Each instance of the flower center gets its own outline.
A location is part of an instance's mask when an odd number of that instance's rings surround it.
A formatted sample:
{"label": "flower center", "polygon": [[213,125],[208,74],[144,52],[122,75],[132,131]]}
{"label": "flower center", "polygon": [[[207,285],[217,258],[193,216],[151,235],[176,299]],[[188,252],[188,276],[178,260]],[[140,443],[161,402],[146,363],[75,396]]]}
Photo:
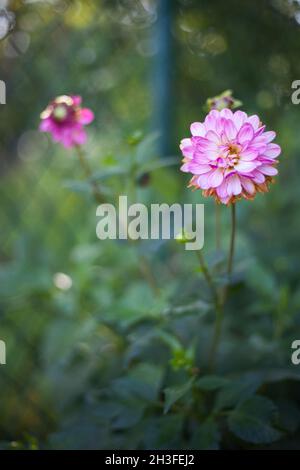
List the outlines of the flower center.
{"label": "flower center", "polygon": [[231,154],[236,155],[240,153],[241,147],[237,144],[231,143],[227,145],[227,149],[230,155]]}
{"label": "flower center", "polygon": [[62,121],[65,120],[68,114],[68,110],[67,110],[66,106],[62,105],[59,105],[55,107],[53,111],[53,115],[54,119],[58,121]]}
{"label": "flower center", "polygon": [[238,164],[240,157],[239,152],[240,154],[241,148],[238,144],[231,143],[224,146],[221,150],[221,154],[217,161],[218,167],[226,169],[234,169],[235,165]]}

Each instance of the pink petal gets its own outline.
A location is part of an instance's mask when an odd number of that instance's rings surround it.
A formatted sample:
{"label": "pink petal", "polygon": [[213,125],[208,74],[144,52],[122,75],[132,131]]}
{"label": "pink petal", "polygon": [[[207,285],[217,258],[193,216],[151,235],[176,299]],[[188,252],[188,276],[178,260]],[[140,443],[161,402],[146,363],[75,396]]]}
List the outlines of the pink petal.
{"label": "pink petal", "polygon": [[254,194],[255,192],[255,186],[251,179],[249,178],[244,177],[240,177],[243,188],[250,194]]}
{"label": "pink petal", "polygon": [[242,126],[246,120],[247,119],[247,115],[245,112],[238,110],[233,115],[233,119],[236,129],[239,131]]}
{"label": "pink petal", "polygon": [[264,155],[260,156],[259,156],[258,160],[260,163],[261,164],[265,164],[270,165],[271,163],[272,167],[275,163],[279,163],[278,162],[276,159],[264,156]]}
{"label": "pink petal", "polygon": [[196,175],[199,175],[207,173],[211,171],[211,167],[208,165],[201,165],[191,162],[193,163],[187,163],[188,167],[188,171]]}
{"label": "pink petal", "polygon": [[200,152],[196,151],[193,156],[193,162],[198,163],[196,164],[206,165],[210,164],[210,160],[207,158],[206,154],[204,154]]}
{"label": "pink petal", "polygon": [[72,136],[73,142],[78,145],[82,145],[86,143],[87,137],[87,135],[84,129],[77,129],[73,131]]}
{"label": "pink petal", "polygon": [[220,142],[220,138],[218,134],[217,136],[217,133],[211,130],[207,132],[205,137],[210,141],[216,143],[214,144],[219,144]]}
{"label": "pink petal", "polygon": [[39,126],[39,130],[43,132],[51,132],[53,127],[51,119],[47,118],[47,119],[42,120]]}
{"label": "pink petal", "polygon": [[215,110],[212,110],[206,117],[204,123],[206,131],[213,130],[217,129],[216,128],[216,124],[219,117],[219,112]]}
{"label": "pink petal", "polygon": [[61,142],[65,148],[71,148],[75,146],[76,144],[73,142],[72,135],[69,129],[66,129],[65,131],[59,134],[58,131],[55,135],[55,139],[57,139],[57,141]]}
{"label": "pink petal", "polygon": [[237,165],[234,166],[235,170],[241,173],[248,173],[252,171],[257,168],[258,164],[258,162],[256,161],[246,161],[240,160]]}
{"label": "pink petal", "polygon": [[195,150],[194,145],[193,147],[191,139],[183,139],[180,144],[180,148],[184,157],[188,158],[192,158]]}
{"label": "pink petal", "polygon": [[190,129],[192,135],[195,136],[204,136],[206,131],[205,132],[205,128],[203,124],[199,122],[195,122],[191,124]]}
{"label": "pink petal", "polygon": [[256,159],[258,155],[258,152],[254,149],[248,147],[247,149],[242,151],[240,154],[242,160],[245,161],[250,161]]}
{"label": "pink petal", "polygon": [[256,131],[259,127],[260,121],[259,117],[257,115],[254,115],[250,116],[247,120],[247,122],[251,124],[252,128]]}
{"label": "pink petal", "polygon": [[209,180],[210,186],[214,188],[219,186],[223,181],[224,177],[223,172],[221,169],[217,169],[210,175]]}
{"label": "pink petal", "polygon": [[222,198],[219,200],[224,204],[228,204],[228,203],[230,200],[230,196],[226,196],[228,197]]}
{"label": "pink petal", "polygon": [[81,96],[77,95],[73,95],[75,96],[72,96],[73,104],[76,106],[80,106],[82,102],[82,100]]}
{"label": "pink petal", "polygon": [[238,195],[242,192],[242,188],[240,180],[238,176],[237,175],[233,175],[227,178],[227,189],[228,195]]}
{"label": "pink petal", "polygon": [[232,120],[225,120],[224,127],[224,129],[227,139],[230,141],[235,139],[237,134],[237,130]]}
{"label": "pink petal", "polygon": [[190,172],[190,168],[189,167],[190,163],[188,162],[189,163],[184,163],[180,168],[181,171],[184,172],[188,172],[186,173]]}
{"label": "pink petal", "polygon": [[230,175],[234,175],[235,174],[235,170],[231,168],[226,168],[224,174],[226,178],[230,176]]}
{"label": "pink petal", "polygon": [[94,114],[91,110],[87,108],[84,108],[80,110],[79,121],[81,124],[86,125],[90,124],[94,119]]}
{"label": "pink petal", "polygon": [[269,144],[264,152],[264,155],[268,156],[266,157],[276,158],[281,152],[281,148],[279,145],[275,144]]}
{"label": "pink petal", "polygon": [[220,116],[227,119],[232,120],[233,118],[233,114],[231,110],[227,108],[224,109],[220,111]]}
{"label": "pink petal", "polygon": [[212,144],[215,148],[215,144],[210,141],[204,137],[198,136],[193,136],[191,139],[193,145],[197,146],[197,148],[200,148],[205,149],[211,146]]}
{"label": "pink petal", "polygon": [[181,140],[180,145],[180,149],[184,148],[186,146],[190,146],[192,144],[192,140],[189,138],[185,138]]}
{"label": "pink petal", "polygon": [[219,150],[217,147],[216,149],[212,149],[206,150],[205,154],[207,158],[211,161],[212,161],[216,160],[219,156]]}
{"label": "pink petal", "polygon": [[254,136],[254,131],[252,125],[248,123],[245,123],[241,128],[238,134],[237,139],[239,143],[243,144],[252,140]]}
{"label": "pink petal", "polygon": [[221,136],[222,132],[223,134],[224,126],[225,118],[219,117],[216,121],[215,132],[216,130],[217,135]]}
{"label": "pink petal", "polygon": [[259,135],[263,134],[264,131],[266,126],[264,125],[260,127],[255,131],[255,136],[261,136]]}
{"label": "pink petal", "polygon": [[265,182],[265,176],[257,170],[256,170],[251,174],[252,178],[255,183],[260,184]]}
{"label": "pink petal", "polygon": [[227,183],[224,179],[221,185],[217,187],[216,191],[218,196],[222,199],[228,197],[227,187]]}
{"label": "pink petal", "polygon": [[278,170],[274,167],[269,165],[261,165],[258,169],[260,172],[266,175],[270,176],[274,176],[278,174]]}
{"label": "pink petal", "polygon": [[255,135],[253,141],[252,139],[251,145],[258,145],[258,144],[262,145],[266,145],[268,142],[267,143],[268,138],[263,137],[266,135],[263,132],[260,136]]}
{"label": "pink petal", "polygon": [[255,151],[259,154],[263,154],[267,147],[267,146],[268,145],[261,142],[256,142],[256,138],[255,140],[252,140],[249,145],[246,145],[247,150]]}
{"label": "pink petal", "polygon": [[209,179],[211,175],[214,171],[211,171],[207,173],[199,176],[197,179],[197,182],[200,188],[205,190],[210,188],[210,184]]}
{"label": "pink petal", "polygon": [[63,140],[65,137],[65,139],[69,139],[69,133],[65,131],[63,131],[55,126],[54,126],[52,130],[51,131],[53,140],[57,142],[59,142]]}
{"label": "pink petal", "polygon": [[276,133],[273,131],[267,131],[269,132],[265,132],[260,136],[264,139],[265,143],[269,143],[270,142],[276,137]]}

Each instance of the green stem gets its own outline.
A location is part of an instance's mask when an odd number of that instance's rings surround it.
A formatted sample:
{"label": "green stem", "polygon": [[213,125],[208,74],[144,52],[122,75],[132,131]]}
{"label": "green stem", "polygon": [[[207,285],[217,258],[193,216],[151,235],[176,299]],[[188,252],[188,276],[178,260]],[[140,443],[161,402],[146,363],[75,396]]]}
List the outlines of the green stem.
{"label": "green stem", "polygon": [[217,302],[218,298],[218,294],[211,275],[209,270],[206,264],[203,256],[201,251],[197,251],[196,254],[198,258],[201,269],[208,285],[209,286],[213,296],[215,302]]}
{"label": "green stem", "polygon": [[232,272],[234,255],[235,244],[236,226],[236,209],[235,204],[231,204],[231,232],[230,245],[228,263],[227,272],[228,276],[230,276]]}
{"label": "green stem", "polygon": [[[224,289],[222,294],[218,297],[218,301],[216,304],[216,317],[212,342],[211,348],[209,356],[209,369],[212,370],[214,366],[216,357],[219,347],[221,337],[223,321],[224,313],[224,305],[226,301],[228,290],[227,285]],[[230,276],[232,272],[233,266],[236,232],[236,209],[235,204],[231,204],[231,232],[229,252],[227,271],[228,276]]]}
{"label": "green stem", "polygon": [[81,146],[77,144],[76,149],[78,157],[86,178],[90,180],[90,182],[95,200],[98,204],[101,204],[105,202],[105,200],[98,186],[95,182],[91,180],[92,176],[92,172],[84,153]]}
{"label": "green stem", "polygon": [[139,260],[139,264],[140,270],[146,281],[147,281],[153,292],[153,293],[159,297],[161,294],[160,290],[157,284],[157,282],[153,274],[152,269],[149,263],[148,262],[147,258],[142,255],[140,255]]}
{"label": "green stem", "polygon": [[219,205],[216,201],[215,206],[215,219],[216,237],[216,249],[219,251],[221,248],[221,210],[220,203]]}
{"label": "green stem", "polygon": [[[160,290],[153,272],[151,264],[146,256],[144,256],[138,252],[139,271],[152,290],[153,294],[158,297],[162,294]],[[132,205],[137,202],[137,186],[136,182],[137,166],[137,156],[135,150],[133,156],[128,182],[127,189],[129,201]],[[133,246],[137,247],[137,241],[131,239],[128,232],[128,237],[129,243]]]}
{"label": "green stem", "polygon": [[210,371],[213,367],[218,346],[220,339],[222,328],[223,310],[223,306],[219,298],[218,292],[215,286],[209,270],[206,264],[202,254],[200,251],[197,251],[197,255],[202,271],[207,282],[211,290],[213,296],[216,314],[216,318],[213,338],[211,348],[209,355],[209,369]]}
{"label": "green stem", "polygon": [[[106,202],[97,184],[91,180],[92,176],[92,172],[81,146],[77,145],[76,148],[77,154],[81,165],[87,179],[89,179],[92,187],[93,193],[95,200],[99,204]],[[139,260],[139,266],[141,273],[144,277],[156,295],[160,295],[160,291],[158,287],[150,266],[146,258],[140,255]],[[135,179],[132,178],[131,184],[133,189],[135,184]],[[129,236],[129,240],[132,241],[130,238]]]}

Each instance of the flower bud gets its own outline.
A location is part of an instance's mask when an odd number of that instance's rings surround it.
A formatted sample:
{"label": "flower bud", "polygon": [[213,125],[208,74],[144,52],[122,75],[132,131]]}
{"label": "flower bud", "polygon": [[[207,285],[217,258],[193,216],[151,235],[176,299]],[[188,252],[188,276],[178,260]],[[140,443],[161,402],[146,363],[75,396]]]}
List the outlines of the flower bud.
{"label": "flower bud", "polygon": [[176,242],[183,244],[190,242],[193,237],[184,229],[182,229],[176,236],[175,238]]}
{"label": "flower bud", "polygon": [[230,109],[234,109],[241,106],[242,102],[236,99],[232,96],[232,92],[231,90],[227,90],[225,91],[219,95],[212,98],[208,98],[206,104],[209,111],[214,109],[220,111],[226,108]]}

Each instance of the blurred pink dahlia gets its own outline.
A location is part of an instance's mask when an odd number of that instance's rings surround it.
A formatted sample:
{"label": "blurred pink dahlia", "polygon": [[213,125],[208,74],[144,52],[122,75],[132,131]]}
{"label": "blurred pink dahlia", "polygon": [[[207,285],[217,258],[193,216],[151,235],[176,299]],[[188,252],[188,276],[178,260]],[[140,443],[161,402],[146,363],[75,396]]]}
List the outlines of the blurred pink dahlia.
{"label": "blurred pink dahlia", "polygon": [[89,109],[85,108],[81,108],[81,104],[82,100],[80,96],[71,96],[63,95],[54,99],[41,114],[41,121],[39,129],[44,132],[49,132],[55,142],[60,142],[64,147],[69,148],[79,145],[83,145],[87,139],[87,135],[84,126],[90,124],[94,119],[94,113]]}
{"label": "blurred pink dahlia", "polygon": [[269,184],[273,181],[273,177],[278,173],[276,168],[277,158],[281,152],[280,146],[272,142],[276,135],[273,131],[265,132],[265,127],[256,115],[249,116],[244,112],[239,110],[234,112],[227,108],[220,111],[214,110],[210,111],[203,123],[196,122],[191,125],[191,138],[182,139],[180,146],[184,158],[181,170],[193,174],[189,187],[202,188],[204,196],[212,196],[219,202],[226,204],[233,203],[240,198],[253,199],[257,192],[267,192]]}

